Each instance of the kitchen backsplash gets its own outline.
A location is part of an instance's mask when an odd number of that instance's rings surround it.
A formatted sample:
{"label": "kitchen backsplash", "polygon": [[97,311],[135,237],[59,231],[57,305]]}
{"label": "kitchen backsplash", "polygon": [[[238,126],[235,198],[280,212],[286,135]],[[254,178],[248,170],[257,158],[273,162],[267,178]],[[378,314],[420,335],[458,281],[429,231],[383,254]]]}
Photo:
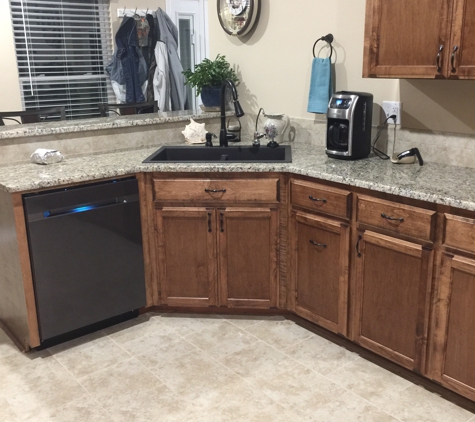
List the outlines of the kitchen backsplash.
{"label": "kitchen backsplash", "polygon": [[[403,129],[398,126],[394,135],[394,126],[390,125],[382,132],[377,144],[377,148],[391,155],[393,151],[393,141],[395,135],[395,145],[394,152],[400,152],[415,147],[419,149],[424,160],[428,162],[434,162],[465,167],[475,168],[475,136],[449,133],[436,133],[428,131]],[[326,127],[326,121],[323,116],[318,116],[314,119],[304,119],[290,118],[290,123],[285,135],[286,142],[300,142],[323,146],[325,145]],[[251,142],[255,126],[255,115],[247,117],[243,130],[246,142]],[[379,128],[373,127],[372,141],[375,137]],[[263,118],[259,123],[258,130],[262,131]]]}
{"label": "kitchen backsplash", "polygon": [[[171,144],[184,143],[182,132],[187,122],[183,122],[165,123],[148,126],[136,126],[127,128],[80,132],[0,140],[0,165],[28,161],[31,154],[38,148],[56,149],[62,152],[64,156],[72,155],[96,153],[151,146],[164,143]],[[475,136],[412,130],[397,128],[396,133],[396,142],[394,150],[400,152],[415,147],[419,149],[425,161],[475,168]],[[291,143],[296,142],[324,146],[325,142],[326,121],[324,116],[317,115],[315,119],[304,119],[290,118],[290,123],[285,135],[285,143]],[[241,119],[243,143],[251,144],[254,132],[256,115],[247,114]],[[391,154],[393,150],[394,126],[390,126],[382,132],[378,145],[378,148]],[[205,120],[207,130],[219,134],[219,118]],[[373,133],[372,140],[376,136],[377,128],[373,126]],[[257,128],[262,131],[263,119]],[[261,139],[261,143],[265,144],[265,139]]]}

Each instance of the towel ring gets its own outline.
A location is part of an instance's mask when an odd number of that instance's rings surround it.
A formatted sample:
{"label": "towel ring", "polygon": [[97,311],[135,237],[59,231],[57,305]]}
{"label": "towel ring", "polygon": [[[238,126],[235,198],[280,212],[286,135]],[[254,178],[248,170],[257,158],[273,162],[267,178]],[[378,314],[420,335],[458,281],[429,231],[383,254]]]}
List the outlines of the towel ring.
{"label": "towel ring", "polygon": [[313,46],[313,56],[316,57],[315,54],[315,48],[316,44],[320,41],[324,41],[328,43],[330,46],[330,54],[329,59],[331,60],[333,50],[332,43],[334,38],[332,34],[330,33],[325,36],[323,36],[315,41],[314,45]]}

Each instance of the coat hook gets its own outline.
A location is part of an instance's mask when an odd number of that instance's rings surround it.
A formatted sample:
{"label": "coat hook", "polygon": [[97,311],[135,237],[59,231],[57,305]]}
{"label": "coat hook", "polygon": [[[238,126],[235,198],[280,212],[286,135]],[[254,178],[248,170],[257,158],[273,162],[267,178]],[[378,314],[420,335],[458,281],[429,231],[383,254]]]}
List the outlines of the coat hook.
{"label": "coat hook", "polygon": [[137,15],[137,12],[136,14],[137,10],[137,6],[134,13],[134,15]]}
{"label": "coat hook", "polygon": [[147,7],[145,14],[146,17],[149,9]]}
{"label": "coat hook", "polygon": [[126,6],[124,6],[123,15],[124,18],[126,15]]}

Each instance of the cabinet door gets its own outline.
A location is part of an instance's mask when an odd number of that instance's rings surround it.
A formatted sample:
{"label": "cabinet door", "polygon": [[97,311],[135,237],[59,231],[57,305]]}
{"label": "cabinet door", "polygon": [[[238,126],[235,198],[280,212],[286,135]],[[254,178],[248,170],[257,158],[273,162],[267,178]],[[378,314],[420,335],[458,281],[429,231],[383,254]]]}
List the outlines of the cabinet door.
{"label": "cabinet door", "polygon": [[431,78],[443,76],[447,63],[448,53],[453,0],[367,0],[366,9],[364,60],[363,77],[403,77]]}
{"label": "cabinet door", "polygon": [[448,66],[447,74],[452,78],[461,79],[471,79],[475,78],[475,0],[455,0],[453,25],[450,49],[447,53],[450,54],[450,59],[447,64]]}
{"label": "cabinet door", "polygon": [[278,214],[277,210],[266,208],[227,208],[218,210],[219,230],[219,267],[220,279],[219,286],[220,306],[240,306],[266,308],[275,307],[277,303],[277,256],[278,238],[277,234]]}
{"label": "cabinet door", "polygon": [[172,306],[208,306],[217,304],[216,238],[216,213],[214,209],[181,207],[183,208],[164,208],[156,211],[158,236],[159,272],[160,297],[162,303]]}
{"label": "cabinet door", "polygon": [[347,334],[347,307],[348,285],[349,249],[349,225],[337,221],[299,212],[292,215],[291,251],[292,255],[292,272],[293,288],[295,293],[293,306],[293,310],[302,317],[312,321],[319,325],[336,333]]}
{"label": "cabinet door", "polygon": [[474,315],[475,303],[475,260],[459,256],[453,256],[443,253],[439,285],[438,298],[436,308],[434,338],[434,345],[431,364],[432,370],[432,378],[449,388],[475,401],[475,360],[473,354],[475,347],[475,319]]}
{"label": "cabinet door", "polygon": [[430,288],[433,258],[433,250],[428,250],[417,244],[367,231],[358,236],[356,263],[355,309],[353,333],[357,342],[369,349],[410,369],[422,371],[426,354],[425,346],[427,335]]}

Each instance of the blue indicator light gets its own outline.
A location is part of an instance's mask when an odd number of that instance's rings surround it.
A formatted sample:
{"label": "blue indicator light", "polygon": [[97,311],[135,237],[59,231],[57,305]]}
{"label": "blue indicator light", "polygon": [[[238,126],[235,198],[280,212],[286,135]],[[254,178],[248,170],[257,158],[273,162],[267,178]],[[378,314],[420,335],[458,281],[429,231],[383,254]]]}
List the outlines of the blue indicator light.
{"label": "blue indicator light", "polygon": [[74,208],[66,212],[69,213],[78,213],[88,211],[93,209],[97,207],[95,206],[84,206],[80,207]]}

